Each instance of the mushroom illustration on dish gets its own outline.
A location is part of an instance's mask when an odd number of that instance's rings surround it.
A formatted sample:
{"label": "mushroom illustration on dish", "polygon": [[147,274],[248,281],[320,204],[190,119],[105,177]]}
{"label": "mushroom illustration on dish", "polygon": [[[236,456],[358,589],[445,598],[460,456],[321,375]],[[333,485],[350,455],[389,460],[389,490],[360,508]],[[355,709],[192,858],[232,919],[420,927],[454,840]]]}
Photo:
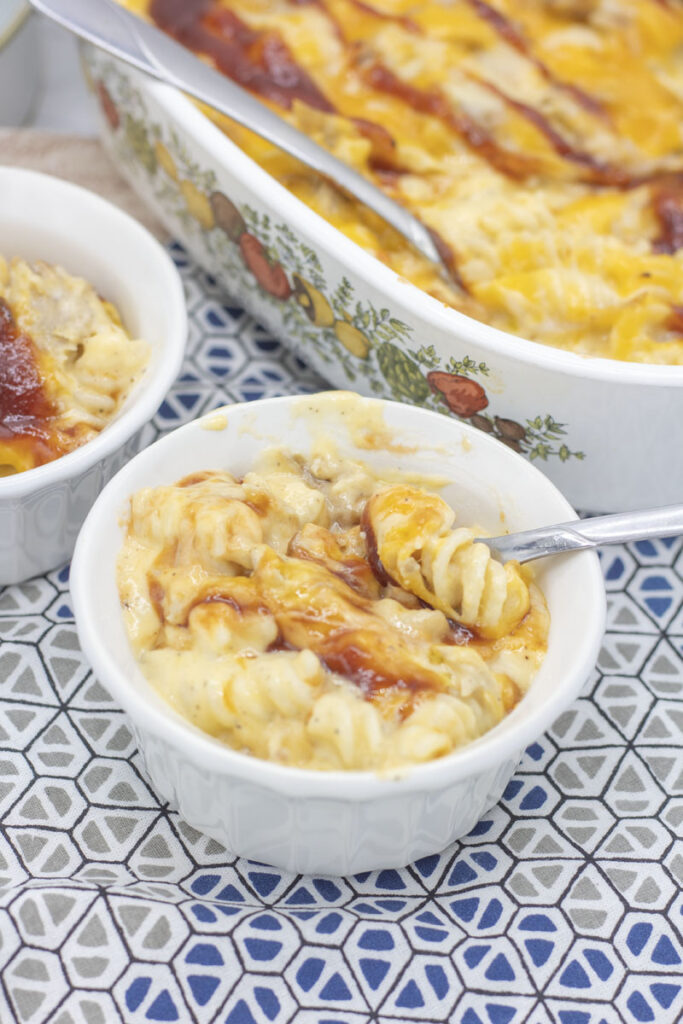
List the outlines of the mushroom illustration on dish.
{"label": "mushroom illustration on dish", "polygon": [[216,226],[222,230],[232,241],[237,242],[247,229],[246,222],[236,205],[222,192],[214,191],[211,195],[209,200]]}
{"label": "mushroom illustration on dish", "polygon": [[426,377],[432,390],[442,396],[450,410],[461,418],[469,420],[472,425],[495,437],[517,452],[523,452],[522,442],[527,438],[527,430],[523,425],[514,420],[497,416],[492,418],[480,414],[489,406],[489,400],[485,390],[480,383],[464,375],[440,371],[432,371]]}
{"label": "mushroom illustration on dish", "polygon": [[270,262],[265,248],[257,237],[245,231],[239,238],[239,245],[244,263],[262,288],[277,299],[284,301],[291,296],[291,286],[281,262]]}
{"label": "mushroom illustration on dish", "polygon": [[120,124],[120,117],[118,109],[111,95],[104,82],[100,81],[96,83],[96,93],[105,118],[113,131],[117,130]]}

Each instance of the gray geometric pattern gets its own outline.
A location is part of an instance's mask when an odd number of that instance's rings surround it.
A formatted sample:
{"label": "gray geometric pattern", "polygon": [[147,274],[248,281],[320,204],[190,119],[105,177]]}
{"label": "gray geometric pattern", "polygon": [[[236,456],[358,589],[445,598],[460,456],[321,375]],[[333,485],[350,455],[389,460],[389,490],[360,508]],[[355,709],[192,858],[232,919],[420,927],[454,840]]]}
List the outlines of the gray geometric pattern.
{"label": "gray geometric pattern", "polygon": [[[673,1024],[683,1018],[683,546],[680,538],[607,549],[602,560],[609,596],[608,631],[597,666],[580,697],[526,753],[500,804],[461,842],[402,871],[380,871],[343,879],[296,878],[262,865],[236,859],[160,802],[145,779],[129,722],[90,672],[77,643],[65,568],[0,594],[0,1023],[102,1024],[157,1021],[239,1024],[396,1024],[400,1021],[455,1021],[459,1024]],[[222,403],[325,386],[242,311],[227,306],[215,285],[175,247],[171,251],[183,274],[191,320],[191,343],[183,372],[147,432],[147,440]]]}

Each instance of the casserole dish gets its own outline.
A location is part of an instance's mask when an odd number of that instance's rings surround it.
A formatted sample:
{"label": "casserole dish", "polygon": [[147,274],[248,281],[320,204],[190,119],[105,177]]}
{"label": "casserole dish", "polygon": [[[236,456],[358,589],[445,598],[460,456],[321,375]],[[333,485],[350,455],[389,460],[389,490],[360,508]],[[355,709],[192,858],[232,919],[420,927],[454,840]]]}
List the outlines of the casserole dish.
{"label": "casserole dish", "polygon": [[441,849],[467,832],[503,792],[524,747],[544,730],[578,693],[595,663],[604,627],[604,587],[597,557],[593,551],[539,562],[537,580],[550,611],[549,651],[527,694],[501,722],[480,739],[431,762],[383,775],[367,771],[314,771],[277,764],[232,750],[183,718],[147,683],[128,641],[116,581],[116,564],[127,530],[128,498],[141,488],[174,483],[179,477],[224,468],[240,477],[252,468],[255,457],[267,447],[284,444],[290,451],[307,455],[322,433],[334,442],[341,455],[358,459],[378,471],[389,469],[439,476],[451,482],[441,492],[457,511],[458,523],[475,523],[490,531],[513,530],[572,518],[572,508],[546,478],[512,451],[468,425],[408,406],[357,398],[357,415],[349,413],[349,396],[332,392],[308,398],[288,397],[226,407],[174,431],[132,460],[102,492],[83,527],[72,563],[71,591],[81,645],[97,676],[131,717],[150,780],[158,792],[177,807],[187,822],[239,854],[295,871],[338,875],[401,865]]}
{"label": "casserole dish", "polygon": [[177,271],[167,253],[140,225],[121,210],[85,190],[43,174],[0,167],[0,254],[60,265],[69,273],[85,277],[120,313],[124,324],[131,335],[144,338],[151,350],[148,364],[110,423],[90,441],[59,458],[23,472],[0,477],[0,585],[14,583],[51,570],[70,558],[80,525],[103,484],[141,447],[143,427],[153,416],[178,373],[184,352],[187,329],[183,288]]}
{"label": "casserole dish", "polygon": [[673,503],[680,493],[677,476],[683,432],[680,410],[683,367],[646,365],[587,358],[521,339],[456,312],[405,281],[365,252],[307,208],[250,159],[178,92],[157,84],[86,48],[89,76],[101,100],[104,142],[133,185],[201,264],[223,283],[227,291],[333,384],[420,405],[464,418],[536,461],[579,508],[597,511],[634,508],[645,503]]}

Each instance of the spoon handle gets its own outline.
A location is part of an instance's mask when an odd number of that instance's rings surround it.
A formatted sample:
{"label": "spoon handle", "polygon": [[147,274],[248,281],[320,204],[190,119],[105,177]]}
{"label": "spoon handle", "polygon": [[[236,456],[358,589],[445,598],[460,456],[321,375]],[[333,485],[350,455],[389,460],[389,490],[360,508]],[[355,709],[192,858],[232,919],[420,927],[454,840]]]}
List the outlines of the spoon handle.
{"label": "spoon handle", "polygon": [[494,538],[481,538],[501,561],[515,560],[522,563],[548,555],[630,541],[683,534],[683,504],[644,510],[608,515],[569,522]]}

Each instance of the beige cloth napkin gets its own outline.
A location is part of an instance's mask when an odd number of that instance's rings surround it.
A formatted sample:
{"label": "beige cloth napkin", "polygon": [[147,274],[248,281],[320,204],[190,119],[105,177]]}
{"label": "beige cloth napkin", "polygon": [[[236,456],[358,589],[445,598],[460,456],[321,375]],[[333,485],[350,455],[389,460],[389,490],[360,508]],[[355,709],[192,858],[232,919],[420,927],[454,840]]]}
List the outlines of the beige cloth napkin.
{"label": "beige cloth napkin", "polygon": [[98,140],[26,129],[0,129],[0,165],[13,166],[44,172],[73,182],[101,195],[124,209],[146,226],[161,241],[169,239],[165,229],[127,184],[116,169]]}

